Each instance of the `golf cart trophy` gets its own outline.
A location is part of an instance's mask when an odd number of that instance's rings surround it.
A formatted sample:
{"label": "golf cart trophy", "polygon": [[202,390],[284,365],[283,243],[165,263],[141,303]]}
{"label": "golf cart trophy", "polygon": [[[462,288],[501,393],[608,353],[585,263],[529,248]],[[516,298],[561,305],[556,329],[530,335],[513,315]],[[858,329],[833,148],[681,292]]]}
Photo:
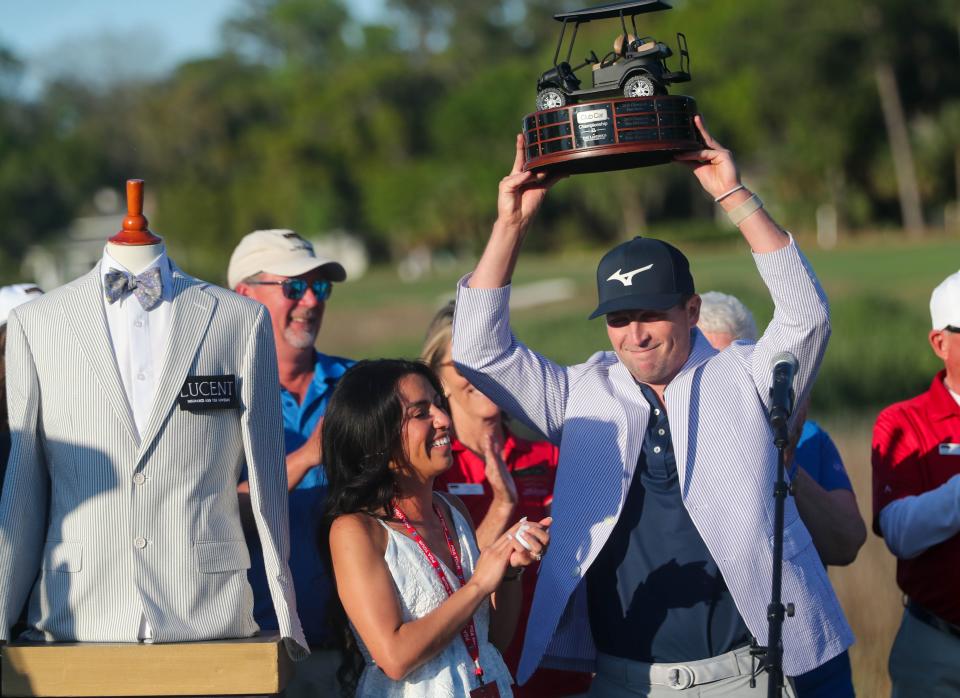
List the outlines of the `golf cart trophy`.
{"label": "golf cart trophy", "polygon": [[[666,85],[690,81],[689,57],[685,35],[678,32],[679,69],[671,72],[665,60],[674,54],[666,44],[637,32],[636,15],[670,9],[670,5],[662,0],[636,0],[632,2],[620,2],[554,15],[562,25],[552,68],[543,73],[537,83],[537,111],[524,117],[525,159],[524,170],[546,170],[571,174],[614,170],[655,165],[670,161],[674,154],[704,147],[692,120],[698,109],[691,97],[667,95]],[[580,24],[605,19],[619,19],[619,29],[610,52],[600,59],[592,49],[583,63],[571,68],[570,60]],[[576,73],[589,66],[592,87],[584,87]],[[573,26],[565,61],[559,59],[569,23]]]}

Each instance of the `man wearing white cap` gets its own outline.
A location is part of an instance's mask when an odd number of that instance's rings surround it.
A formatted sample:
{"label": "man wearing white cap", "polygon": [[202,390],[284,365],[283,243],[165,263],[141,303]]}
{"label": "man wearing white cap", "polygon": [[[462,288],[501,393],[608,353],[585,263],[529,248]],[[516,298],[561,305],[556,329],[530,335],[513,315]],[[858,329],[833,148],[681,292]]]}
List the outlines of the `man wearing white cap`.
{"label": "man wearing white cap", "polygon": [[5,353],[6,337],[6,324],[9,313],[16,307],[33,299],[43,292],[33,283],[24,283],[0,287],[0,488],[4,478],[10,447],[10,439],[7,410],[6,393]]}
{"label": "man wearing white cap", "polygon": [[945,364],[925,393],[887,408],[877,418],[873,439],[874,528],[897,558],[897,583],[907,598],[905,615],[890,655],[889,666],[894,696],[960,696],[960,489],[960,271],[948,277],[933,292],[930,303],[932,323],[929,339],[933,352]]}
{"label": "man wearing white cap", "polygon": [[[320,432],[322,416],[337,380],[353,362],[317,352],[314,347],[333,282],[343,282],[347,275],[341,263],[317,257],[311,244],[292,230],[259,230],[246,235],[234,250],[227,270],[230,288],[265,305],[270,313],[277,353],[285,434],[287,476],[290,495],[290,567],[296,592],[298,613],[313,654],[297,666],[297,674],[285,692],[288,697],[326,695],[334,684],[337,660],[334,652],[325,650],[330,647],[325,612],[331,585],[320,558],[316,534],[327,486],[322,460]],[[252,563],[248,576],[254,593],[254,617],[264,632],[278,628],[256,535],[248,537]],[[242,502],[249,501],[246,481],[239,488]]]}

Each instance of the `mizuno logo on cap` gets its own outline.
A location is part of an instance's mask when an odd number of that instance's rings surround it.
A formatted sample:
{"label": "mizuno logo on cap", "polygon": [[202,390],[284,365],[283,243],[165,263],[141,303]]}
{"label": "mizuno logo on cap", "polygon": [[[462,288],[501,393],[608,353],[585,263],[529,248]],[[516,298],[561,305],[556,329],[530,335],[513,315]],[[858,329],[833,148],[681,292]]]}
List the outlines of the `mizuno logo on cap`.
{"label": "mizuno logo on cap", "polygon": [[652,263],[648,265],[625,273],[621,273],[621,269],[619,269],[610,276],[606,281],[619,281],[625,286],[631,286],[634,276],[640,273],[648,270],[652,268],[653,264]]}

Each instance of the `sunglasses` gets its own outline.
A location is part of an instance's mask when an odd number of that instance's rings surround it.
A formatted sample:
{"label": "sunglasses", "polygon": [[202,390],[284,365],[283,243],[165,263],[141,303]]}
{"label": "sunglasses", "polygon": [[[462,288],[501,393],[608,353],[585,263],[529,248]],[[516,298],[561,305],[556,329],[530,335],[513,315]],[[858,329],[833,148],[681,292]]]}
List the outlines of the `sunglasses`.
{"label": "sunglasses", "polygon": [[332,283],[328,280],[316,280],[311,282],[298,278],[290,278],[283,281],[251,281],[246,283],[249,285],[277,285],[281,287],[284,297],[291,300],[301,300],[305,295],[308,288],[312,289],[317,301],[324,301],[328,299],[332,292]]}
{"label": "sunglasses", "polygon": [[950,325],[946,325],[943,329],[943,331],[946,331],[952,333],[960,333],[960,327],[958,327]]}

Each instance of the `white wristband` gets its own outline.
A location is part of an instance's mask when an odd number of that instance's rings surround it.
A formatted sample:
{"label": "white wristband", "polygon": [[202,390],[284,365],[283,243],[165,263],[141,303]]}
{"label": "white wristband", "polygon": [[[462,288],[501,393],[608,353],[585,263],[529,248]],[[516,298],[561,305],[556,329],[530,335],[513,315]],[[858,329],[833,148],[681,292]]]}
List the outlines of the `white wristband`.
{"label": "white wristband", "polygon": [[735,187],[727,191],[714,199],[714,203],[719,203],[734,193],[741,190],[746,188],[744,184],[740,184]]}
{"label": "white wristband", "polygon": [[755,193],[749,198],[734,208],[727,212],[728,217],[735,226],[739,226],[745,219],[763,207],[763,202]]}

